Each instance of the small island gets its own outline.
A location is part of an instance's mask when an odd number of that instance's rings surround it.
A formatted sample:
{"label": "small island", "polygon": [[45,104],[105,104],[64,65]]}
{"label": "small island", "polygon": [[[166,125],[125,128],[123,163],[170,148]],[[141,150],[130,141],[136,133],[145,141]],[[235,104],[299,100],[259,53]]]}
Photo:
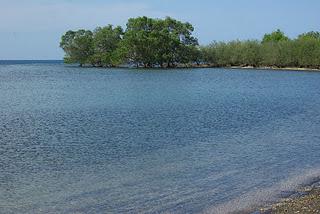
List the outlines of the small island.
{"label": "small island", "polygon": [[122,66],[133,67],[156,68],[170,68],[181,67],[185,68],[192,67],[226,67],[249,68],[294,69],[298,70],[311,69],[315,70],[320,69],[320,32],[311,31],[300,35],[294,39],[290,39],[279,29],[269,34],[265,34],[262,40],[235,40],[227,42],[219,42],[215,41],[208,45],[199,45],[198,39],[193,35],[194,29],[193,25],[187,22],[182,22],[178,20],[168,17],[164,19],[157,19],[144,16],[143,17],[131,18],[127,22],[125,31],[121,26],[110,25],[103,27],[98,27],[93,31],[81,29],[76,31],[67,31],[61,38],[60,46],[65,52],[64,63],[77,63],[81,66],[106,67],[117,67]]}

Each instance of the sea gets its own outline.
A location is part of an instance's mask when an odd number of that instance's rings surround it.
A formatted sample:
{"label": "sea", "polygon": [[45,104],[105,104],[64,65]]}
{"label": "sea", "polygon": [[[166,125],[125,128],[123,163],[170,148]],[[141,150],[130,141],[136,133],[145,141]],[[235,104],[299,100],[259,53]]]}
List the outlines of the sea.
{"label": "sea", "polygon": [[63,213],[226,213],[237,212],[250,213],[294,192],[298,187],[320,180],[320,72],[214,68],[180,69],[86,68],[75,65],[66,65],[61,61],[26,61],[0,61],[0,213],[8,214]]}

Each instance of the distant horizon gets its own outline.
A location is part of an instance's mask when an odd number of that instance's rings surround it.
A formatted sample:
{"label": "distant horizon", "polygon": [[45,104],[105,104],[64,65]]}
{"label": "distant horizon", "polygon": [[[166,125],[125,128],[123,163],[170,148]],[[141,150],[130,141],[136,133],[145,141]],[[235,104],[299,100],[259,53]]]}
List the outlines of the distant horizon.
{"label": "distant horizon", "polygon": [[[62,62],[64,61],[63,56],[59,59],[45,58],[24,58],[18,59],[20,58],[5,59],[1,59],[0,57],[0,61],[62,61]],[[239,40],[239,41],[252,40],[262,41],[262,38],[252,38],[250,39],[239,39],[221,40],[213,40],[207,44],[209,44],[215,42],[227,42]],[[302,33],[298,33],[295,37],[289,37],[289,39],[295,39],[300,35],[307,32],[300,32]],[[280,29],[274,29],[272,32],[278,30],[282,30]],[[271,32],[267,32],[262,35],[264,35]],[[199,44],[200,46],[205,44]],[[311,31],[307,31],[309,32]]]}
{"label": "distant horizon", "polygon": [[306,3],[298,0],[286,0],[280,1],[272,0],[265,2],[250,0],[243,0],[235,2],[231,0],[222,1],[218,0],[187,1],[178,0],[174,1],[164,0],[160,1],[154,0],[136,0],[132,1],[126,0],[109,0],[105,1],[95,0],[88,2],[81,0],[76,2],[72,0],[58,0],[53,2],[48,0],[2,0],[0,4],[0,59],[7,60],[30,60],[63,59],[63,52],[59,47],[60,38],[64,32],[70,29],[93,29],[98,26],[105,26],[109,24],[119,25],[125,27],[127,18],[142,16],[147,16],[157,18],[162,18],[169,16],[182,21],[191,23],[195,28],[195,34],[202,46],[215,41],[223,41],[253,39],[261,39],[264,34],[280,29],[292,39],[302,33],[310,31],[320,31],[320,15],[317,11],[320,7],[320,2],[316,0],[311,0]]}
{"label": "distant horizon", "polygon": [[63,59],[0,59],[0,61],[59,61],[63,62]]}

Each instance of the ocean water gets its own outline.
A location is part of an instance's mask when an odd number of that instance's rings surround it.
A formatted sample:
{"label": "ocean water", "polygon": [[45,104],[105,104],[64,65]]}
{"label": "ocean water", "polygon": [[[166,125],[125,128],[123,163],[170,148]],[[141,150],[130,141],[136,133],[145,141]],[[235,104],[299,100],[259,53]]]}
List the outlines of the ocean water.
{"label": "ocean water", "polygon": [[165,70],[79,68],[75,66],[67,66],[57,61],[33,61],[21,63],[12,61],[8,63],[0,63],[0,213],[165,213],[225,213],[242,210],[253,210],[289,193],[299,186],[318,179],[320,175],[320,72],[303,72],[215,69],[187,69]]}

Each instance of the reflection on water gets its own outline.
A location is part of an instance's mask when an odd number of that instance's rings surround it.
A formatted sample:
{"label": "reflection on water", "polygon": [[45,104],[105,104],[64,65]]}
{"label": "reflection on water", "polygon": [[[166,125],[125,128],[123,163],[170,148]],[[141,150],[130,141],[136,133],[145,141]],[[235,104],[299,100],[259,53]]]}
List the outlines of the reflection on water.
{"label": "reflection on water", "polygon": [[[166,211],[179,213],[208,211],[223,212],[246,208],[266,201],[285,191],[320,175],[319,171],[320,127],[320,73],[271,71],[241,71],[221,69],[167,70],[83,69],[50,62],[44,63],[0,64],[0,213],[60,213],[149,212],[153,213]],[[259,192],[265,193],[263,197],[259,196]]]}

